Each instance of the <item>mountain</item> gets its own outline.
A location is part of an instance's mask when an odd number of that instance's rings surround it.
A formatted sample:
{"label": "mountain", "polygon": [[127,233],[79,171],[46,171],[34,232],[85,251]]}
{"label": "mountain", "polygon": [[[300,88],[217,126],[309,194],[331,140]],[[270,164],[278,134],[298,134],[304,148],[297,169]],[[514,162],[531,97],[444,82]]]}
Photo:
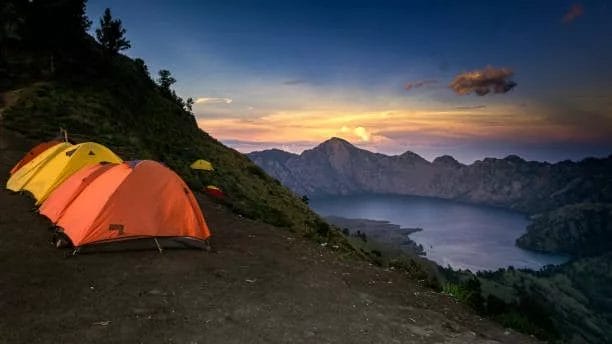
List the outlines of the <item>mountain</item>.
{"label": "mountain", "polygon": [[299,155],[287,153],[283,154],[277,150],[256,152],[248,154],[251,160],[296,193],[301,195],[316,196],[370,193],[413,195],[436,197],[466,202],[505,207],[529,213],[535,213],[554,209],[563,205],[584,202],[612,202],[612,155],[602,159],[588,158],[579,162],[565,161],[553,164],[543,162],[527,161],[513,154],[503,159],[486,158],[465,166],[449,155],[439,157],[430,162],[410,151],[396,156],[389,156],[361,149],[340,138],[332,138]]}

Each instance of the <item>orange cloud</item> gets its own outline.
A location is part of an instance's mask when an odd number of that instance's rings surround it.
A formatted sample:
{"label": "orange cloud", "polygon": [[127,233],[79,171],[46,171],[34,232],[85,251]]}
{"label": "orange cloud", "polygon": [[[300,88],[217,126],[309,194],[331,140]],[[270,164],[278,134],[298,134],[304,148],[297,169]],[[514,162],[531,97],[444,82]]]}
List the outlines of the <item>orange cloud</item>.
{"label": "orange cloud", "polygon": [[509,79],[513,76],[513,71],[507,68],[495,68],[491,66],[488,66],[480,70],[475,70],[458,74],[454,79],[449,86],[452,89],[459,95],[467,95],[465,94],[475,93],[480,96],[483,96],[491,92],[498,93],[505,93],[512,90],[517,84]]}

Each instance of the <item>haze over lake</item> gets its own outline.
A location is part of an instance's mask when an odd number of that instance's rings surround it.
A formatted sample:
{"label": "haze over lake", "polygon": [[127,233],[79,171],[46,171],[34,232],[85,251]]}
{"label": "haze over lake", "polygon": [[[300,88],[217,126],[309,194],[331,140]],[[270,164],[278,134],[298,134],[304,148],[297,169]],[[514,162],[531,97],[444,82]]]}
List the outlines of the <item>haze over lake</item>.
{"label": "haze over lake", "polygon": [[411,239],[424,246],[428,258],[445,267],[449,265],[454,268],[469,269],[473,271],[484,270],[493,270],[504,267],[508,267],[538,269],[547,264],[560,264],[568,258],[557,255],[537,253],[521,249],[515,245],[515,240],[526,231],[529,220],[524,214],[508,210],[491,207],[466,204],[451,201],[425,197],[382,195],[359,195],[315,198],[310,201],[310,206],[323,217],[332,215],[350,218],[361,218],[377,220],[386,220],[404,227],[421,227],[422,231],[410,235]]}

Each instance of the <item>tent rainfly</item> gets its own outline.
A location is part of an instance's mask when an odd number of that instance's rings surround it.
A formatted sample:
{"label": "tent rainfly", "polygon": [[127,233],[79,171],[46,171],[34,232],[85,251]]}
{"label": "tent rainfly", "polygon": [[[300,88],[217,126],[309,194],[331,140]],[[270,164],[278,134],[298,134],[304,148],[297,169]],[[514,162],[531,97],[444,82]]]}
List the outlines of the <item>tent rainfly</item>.
{"label": "tent rainfly", "polygon": [[40,212],[57,225],[77,249],[85,245],[130,239],[143,238],[155,238],[168,237],[185,237],[198,240],[205,240],[211,235],[202,212],[193,194],[181,178],[171,170],[158,162],[146,160],[114,164],[98,164],[85,168],[74,174],[53,192],[40,208]]}
{"label": "tent rainfly", "polygon": [[189,166],[193,169],[199,170],[214,171],[213,164],[208,161],[202,159],[198,159]]}
{"label": "tent rainfly", "polygon": [[51,147],[58,145],[64,142],[57,140],[53,140],[41,143],[32,148],[29,152],[25,154],[23,158],[9,171],[10,175],[14,174],[17,171],[23,166]]}
{"label": "tent rainfly", "polygon": [[214,198],[219,198],[221,199],[225,197],[225,195],[221,189],[219,187],[211,185],[207,185],[205,189],[205,192],[211,196],[216,197]]}
{"label": "tent rainfly", "polygon": [[25,190],[30,192],[37,201],[35,205],[40,205],[54,189],[70,176],[84,167],[102,162],[119,163],[123,161],[109,149],[102,145],[93,142],[89,142],[73,145],[64,142],[48,149],[40,154],[23,166],[10,177],[6,185],[7,189],[14,191],[20,191]]}

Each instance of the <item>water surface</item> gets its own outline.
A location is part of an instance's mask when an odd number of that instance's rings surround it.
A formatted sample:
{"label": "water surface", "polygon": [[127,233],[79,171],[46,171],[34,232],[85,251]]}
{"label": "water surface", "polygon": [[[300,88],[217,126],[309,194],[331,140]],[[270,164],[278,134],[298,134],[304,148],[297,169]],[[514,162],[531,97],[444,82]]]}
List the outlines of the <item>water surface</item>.
{"label": "water surface", "polygon": [[457,269],[484,270],[493,270],[503,267],[528,268],[536,270],[547,264],[560,264],[568,259],[564,256],[531,252],[515,246],[515,240],[526,231],[526,227],[529,222],[524,214],[504,209],[460,203],[452,201],[424,197],[383,195],[361,195],[359,196],[344,196],[310,199],[310,206],[322,216],[334,215],[349,218],[362,218],[378,220],[386,220],[403,227],[422,227],[422,231],[410,235],[411,239],[424,246],[428,258],[443,266],[450,266]]}

